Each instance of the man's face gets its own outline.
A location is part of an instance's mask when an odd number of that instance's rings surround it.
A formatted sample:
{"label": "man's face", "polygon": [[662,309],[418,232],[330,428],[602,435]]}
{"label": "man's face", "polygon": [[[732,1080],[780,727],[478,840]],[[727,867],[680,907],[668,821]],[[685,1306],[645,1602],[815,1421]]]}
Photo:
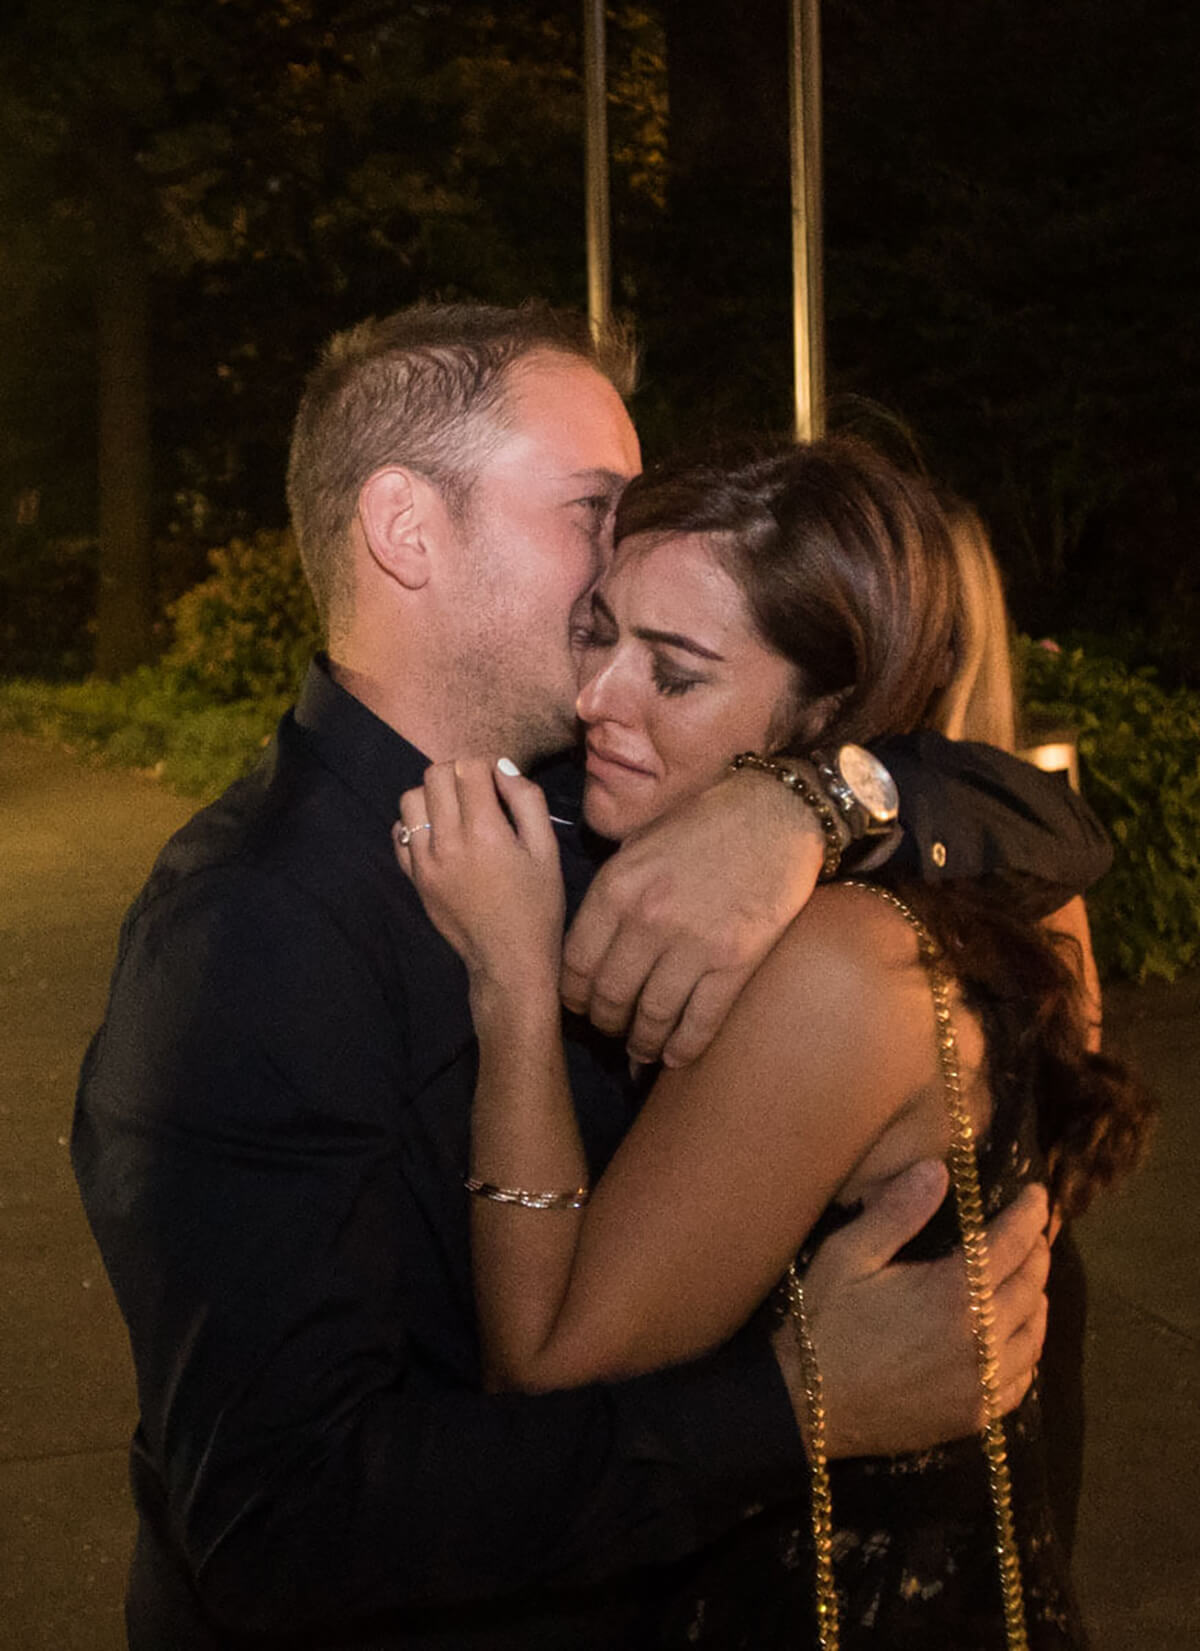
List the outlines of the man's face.
{"label": "man's face", "polygon": [[605,377],[581,360],[545,351],[518,364],[511,372],[501,442],[481,468],[458,531],[461,556],[454,594],[455,695],[468,703],[475,749],[504,752],[523,762],[565,747],[573,738],[576,683],[570,643],[571,624],[610,559],[613,509],[623,487],[641,468],[636,431],[618,394]]}

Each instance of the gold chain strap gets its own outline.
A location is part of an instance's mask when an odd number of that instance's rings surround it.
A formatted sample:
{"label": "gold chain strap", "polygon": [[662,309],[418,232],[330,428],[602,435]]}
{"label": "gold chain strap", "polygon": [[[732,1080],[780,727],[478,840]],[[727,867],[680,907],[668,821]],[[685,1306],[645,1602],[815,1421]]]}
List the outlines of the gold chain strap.
{"label": "gold chain strap", "polygon": [[[943,963],[939,946],[917,914],[891,892],[870,884],[848,882],[845,886],[869,889],[902,915],[917,936],[920,958],[929,978],[934,1005],[942,1083],[952,1129],[949,1163],[965,1260],[972,1323],[986,1423],[981,1440],[987,1464],[1008,1651],[1028,1651],[1020,1563],[1014,1524],[1011,1481],[998,1390],[998,1367],[994,1344],[994,1310],[990,1283],[984,1215],[972,1126],[963,1101],[959,1055],[951,1008],[952,978]],[[816,1603],[820,1651],[837,1651],[839,1640],[836,1593],[832,1563],[832,1503],[825,1440],[825,1418],[820,1377],[798,1278],[792,1266],[787,1275],[788,1304],[800,1351],[805,1394],[816,1579]]]}
{"label": "gold chain strap", "polygon": [[826,1427],[821,1375],[809,1331],[801,1282],[793,1262],[788,1268],[786,1283],[789,1311],[800,1351],[806,1415],[806,1443],[810,1466],[810,1497],[815,1556],[815,1601],[820,1651],[839,1651],[839,1629],[832,1547],[832,1499],[827,1454]]}

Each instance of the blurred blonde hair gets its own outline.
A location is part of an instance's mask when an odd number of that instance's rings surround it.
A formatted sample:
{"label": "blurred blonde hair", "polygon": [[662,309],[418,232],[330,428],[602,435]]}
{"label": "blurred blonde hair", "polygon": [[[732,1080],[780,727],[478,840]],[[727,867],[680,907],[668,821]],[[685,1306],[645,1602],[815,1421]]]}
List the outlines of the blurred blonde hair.
{"label": "blurred blonde hair", "polygon": [[[957,587],[948,679],[926,712],[926,724],[951,738],[980,741],[1010,752],[1017,750],[1016,690],[1011,642],[1012,629],[1000,571],[979,513],[957,497],[943,493],[940,500],[952,547]],[[1101,1046],[1102,996],[1086,906],[1078,895],[1060,909],[1043,919],[1076,981],[1080,1033],[1088,1050],[1097,1054]],[[1092,1183],[1077,1170],[1056,1172],[1064,1205],[1082,1211],[1091,1195]],[[1138,1122],[1123,1135],[1121,1147],[1111,1162],[1133,1163],[1144,1126]],[[1116,1171],[1098,1167],[1093,1178],[1096,1184],[1105,1184]],[[1103,1157],[1097,1145],[1095,1157],[1098,1166]]]}
{"label": "blurred blonde hair", "polygon": [[982,741],[1010,752],[1016,749],[1016,700],[1010,640],[1011,628],[1001,575],[981,519],[973,508],[951,496],[942,500],[953,548],[958,588],[949,680],[930,706],[927,723],[950,738]]}

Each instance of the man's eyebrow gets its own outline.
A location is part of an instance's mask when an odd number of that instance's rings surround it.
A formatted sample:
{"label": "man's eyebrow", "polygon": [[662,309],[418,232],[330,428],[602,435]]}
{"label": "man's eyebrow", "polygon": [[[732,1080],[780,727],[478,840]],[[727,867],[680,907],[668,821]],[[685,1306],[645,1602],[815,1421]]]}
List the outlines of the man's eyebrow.
{"label": "man's eyebrow", "polygon": [[571,473],[563,479],[575,486],[591,489],[593,492],[613,494],[622,491],[628,483],[629,477],[618,472],[602,468],[590,468]]}
{"label": "man's eyebrow", "polygon": [[[660,630],[648,627],[634,627],[631,633],[640,640],[672,647],[714,662],[724,663],[724,656],[682,633]],[[616,629],[620,629],[612,609],[599,591],[594,591],[591,598],[593,610]]]}

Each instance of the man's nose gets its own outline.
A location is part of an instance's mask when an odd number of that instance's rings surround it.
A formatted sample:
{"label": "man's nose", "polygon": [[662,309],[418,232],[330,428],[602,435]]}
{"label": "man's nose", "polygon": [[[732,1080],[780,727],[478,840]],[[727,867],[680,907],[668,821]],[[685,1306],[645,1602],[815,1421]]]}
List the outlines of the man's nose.
{"label": "man's nose", "polygon": [[615,557],[614,526],[613,518],[610,514],[595,541],[592,550],[593,588],[608,572]]}

